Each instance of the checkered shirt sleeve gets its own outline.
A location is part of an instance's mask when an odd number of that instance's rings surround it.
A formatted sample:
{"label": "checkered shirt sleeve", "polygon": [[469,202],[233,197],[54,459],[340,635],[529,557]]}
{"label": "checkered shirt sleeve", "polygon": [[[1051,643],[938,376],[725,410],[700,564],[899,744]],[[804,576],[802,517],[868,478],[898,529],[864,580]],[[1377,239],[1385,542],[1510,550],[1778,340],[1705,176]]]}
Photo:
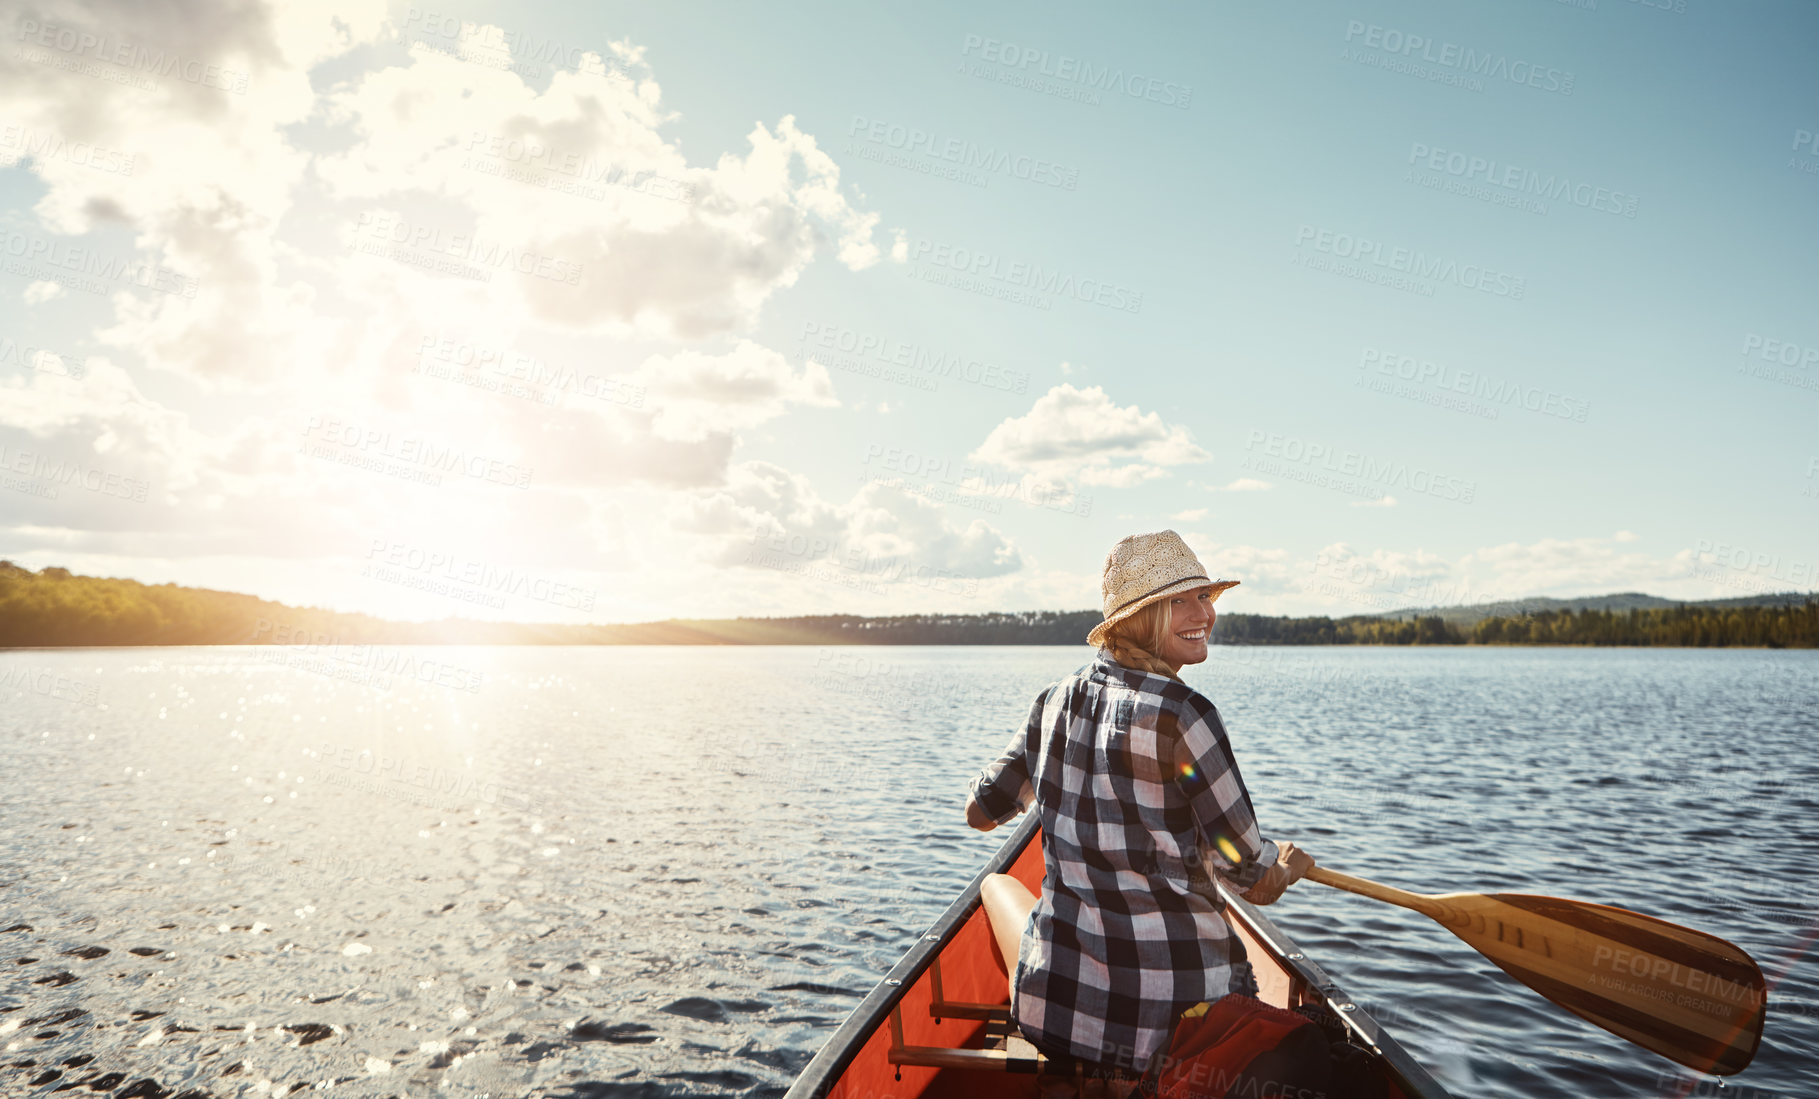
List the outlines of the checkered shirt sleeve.
{"label": "checkered shirt sleeve", "polygon": [[1038,747],[1043,706],[1051,691],[1050,687],[1037,696],[1023,728],[1013,736],[1003,752],[973,782],[969,792],[985,814],[997,824],[1004,824],[1032,805],[1035,795],[1028,771],[1028,759]]}
{"label": "checkered shirt sleeve", "polygon": [[1241,892],[1255,884],[1278,859],[1277,845],[1261,837],[1254,815],[1252,803],[1215,705],[1194,691],[1173,716],[1178,730],[1173,760],[1175,783],[1187,798],[1197,825],[1199,842],[1195,854]]}

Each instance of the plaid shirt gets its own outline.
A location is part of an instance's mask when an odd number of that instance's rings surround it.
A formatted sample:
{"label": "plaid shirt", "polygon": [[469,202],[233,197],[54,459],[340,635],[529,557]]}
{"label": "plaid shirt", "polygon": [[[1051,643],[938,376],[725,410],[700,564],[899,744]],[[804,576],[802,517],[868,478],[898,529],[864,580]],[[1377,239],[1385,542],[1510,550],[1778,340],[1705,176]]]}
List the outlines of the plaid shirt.
{"label": "plaid shirt", "polygon": [[1101,651],[1093,662],[1044,691],[1035,701],[1025,727],[971,786],[972,797],[992,820],[1004,824],[1033,803],[1040,818],[1046,863],[1042,894],[1022,934],[1011,1013],[1034,1043],[1085,1060],[1143,1067],[1166,1044],[1181,1011],[1240,989],[1233,966],[1245,960],[1242,943],[1231,933],[1207,867],[1241,890],[1253,885],[1277,859],[1277,845],[1262,838],[1217,710],[1207,698],[1178,681],[1125,667]]}

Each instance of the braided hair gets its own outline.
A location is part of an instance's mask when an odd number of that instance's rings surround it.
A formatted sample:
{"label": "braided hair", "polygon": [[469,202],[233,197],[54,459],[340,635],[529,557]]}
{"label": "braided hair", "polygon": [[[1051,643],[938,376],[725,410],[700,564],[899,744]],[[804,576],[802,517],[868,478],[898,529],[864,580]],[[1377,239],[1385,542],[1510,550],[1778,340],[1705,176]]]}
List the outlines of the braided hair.
{"label": "braided hair", "polygon": [[1101,648],[1121,665],[1173,679],[1180,679],[1175,669],[1165,662],[1160,655],[1167,641],[1172,614],[1169,598],[1161,598],[1147,605],[1107,630]]}

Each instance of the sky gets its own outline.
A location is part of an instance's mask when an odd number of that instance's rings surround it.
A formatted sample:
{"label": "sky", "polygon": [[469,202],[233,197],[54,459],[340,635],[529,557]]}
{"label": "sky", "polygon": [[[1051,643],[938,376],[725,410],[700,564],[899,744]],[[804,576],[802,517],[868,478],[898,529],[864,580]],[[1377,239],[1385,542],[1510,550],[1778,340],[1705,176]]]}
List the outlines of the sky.
{"label": "sky", "polygon": [[0,556],[24,566],[251,592],[274,600],[396,617],[607,623],[684,616],[947,613],[1098,607],[1105,554],[1126,534],[1176,529],[1229,589],[1226,612],[1357,614],[1408,606],[1636,591],[1689,600],[1819,588],[1819,71],[1819,7],[1803,0],[1220,1],[1137,5],[442,3],[173,3],[8,3],[0,100]]}

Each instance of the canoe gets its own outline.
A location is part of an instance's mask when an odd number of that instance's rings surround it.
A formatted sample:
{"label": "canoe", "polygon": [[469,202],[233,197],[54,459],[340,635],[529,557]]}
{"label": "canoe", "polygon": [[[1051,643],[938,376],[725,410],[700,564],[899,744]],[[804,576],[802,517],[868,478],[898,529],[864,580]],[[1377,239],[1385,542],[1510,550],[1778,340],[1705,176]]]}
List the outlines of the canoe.
{"label": "canoe", "polygon": [[[793,1083],[785,1099],[907,1099],[915,1097],[1035,1096],[1040,1055],[1017,1032],[1009,1017],[1008,983],[979,894],[986,874],[1009,873],[1039,895],[1044,871],[1038,819],[1029,813],[1015,832],[944,913],[858,1005]],[[1243,940],[1264,1001],[1283,1008],[1323,1002],[1342,1019],[1351,1042],[1367,1051],[1387,1082],[1390,1099],[1451,1099],[1447,1092],[1377,1022],[1257,909],[1222,888],[1230,922]]]}

